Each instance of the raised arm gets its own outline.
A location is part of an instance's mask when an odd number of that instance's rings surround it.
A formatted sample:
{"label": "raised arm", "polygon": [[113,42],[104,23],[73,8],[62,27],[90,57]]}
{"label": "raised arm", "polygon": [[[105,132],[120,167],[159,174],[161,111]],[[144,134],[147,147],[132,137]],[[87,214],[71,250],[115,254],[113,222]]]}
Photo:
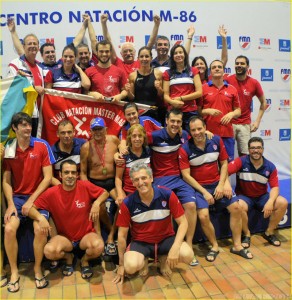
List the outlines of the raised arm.
{"label": "raised arm", "polygon": [[103,14],[102,16],[101,14],[101,22],[103,35],[105,40],[109,41],[112,45],[112,49],[111,60],[113,64],[115,62],[117,58],[117,54],[115,48],[114,48],[112,40],[107,26],[108,16],[107,14]]}
{"label": "raised arm", "polygon": [[154,23],[154,26],[148,42],[147,45],[148,49],[149,47],[151,50],[154,45],[156,41],[157,37],[160,24],[160,17],[157,15],[155,15],[153,19]]}
{"label": "raised arm", "polygon": [[85,19],[87,20],[87,24],[88,32],[91,44],[91,49],[93,54],[97,55],[96,47],[97,43],[96,34],[92,24],[91,21],[90,17],[87,15],[83,15],[84,21]]}
{"label": "raised arm", "polygon": [[15,23],[13,18],[9,18],[7,21],[7,25],[9,30],[11,34],[12,39],[14,48],[15,48],[19,56],[23,55],[24,53],[24,49],[22,44],[20,40],[16,31],[16,28]]}
{"label": "raised arm", "polygon": [[80,67],[76,64],[75,63],[75,68],[79,74],[81,79],[81,84],[83,88],[84,88],[86,92],[90,89],[91,83],[90,79],[88,77]]}
{"label": "raised arm", "polygon": [[195,34],[195,29],[193,25],[189,25],[191,26],[187,29],[187,40],[185,44],[185,49],[189,56],[190,53],[191,47],[191,46],[193,38],[194,32]]}
{"label": "raised arm", "polygon": [[74,47],[77,47],[83,40],[86,30],[88,26],[88,19],[90,19],[88,15],[86,14],[84,14],[83,17],[83,22],[81,27],[79,31],[75,37],[73,41]]}
{"label": "raised arm", "polygon": [[219,26],[218,32],[222,38],[222,44],[221,59],[222,63],[223,61],[223,66],[225,67],[227,63],[228,59],[228,55],[227,38],[227,31],[224,27],[224,25],[220,25],[222,26]]}

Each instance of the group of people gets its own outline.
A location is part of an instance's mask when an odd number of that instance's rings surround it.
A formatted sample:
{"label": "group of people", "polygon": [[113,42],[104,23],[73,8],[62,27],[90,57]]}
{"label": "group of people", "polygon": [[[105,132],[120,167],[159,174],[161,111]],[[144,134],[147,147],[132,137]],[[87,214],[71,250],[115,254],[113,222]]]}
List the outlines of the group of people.
{"label": "group of people", "polygon": [[[18,38],[13,20],[9,20],[8,25],[15,46],[20,56],[9,64],[9,76],[26,76],[32,83],[40,96],[49,88],[92,95],[99,102],[110,100],[113,104],[125,99],[124,114],[127,121],[119,136],[108,135],[105,120],[99,117],[93,118],[90,124],[91,138],[87,141],[74,137],[74,125],[66,119],[59,123],[57,133],[58,140],[53,146],[35,136],[38,116],[37,102],[32,117],[22,112],[12,116],[11,127],[17,136],[1,150],[3,154],[3,190],[7,205],[4,217],[4,244],[11,271],[10,282],[4,273],[1,278],[8,283],[8,292],[16,292],[20,289],[17,262],[18,247],[16,233],[23,220],[28,217],[33,220],[34,228],[35,284],[38,289],[44,288],[49,284],[40,267],[44,256],[52,262],[52,268],[58,266],[58,261],[63,260],[62,272],[64,276],[72,276],[77,258],[80,258],[81,278],[88,279],[94,275],[90,260],[105,255],[119,255],[119,263],[114,283],[123,282],[125,276],[138,272],[143,276],[148,274],[148,258],[159,261],[161,274],[170,276],[174,267],[181,261],[194,267],[198,262],[193,251],[193,240],[198,216],[203,232],[212,246],[206,255],[206,261],[213,262],[219,253],[214,226],[210,220],[209,208],[212,204],[218,212],[226,208],[230,215],[230,226],[233,242],[230,252],[250,260],[254,257],[249,250],[251,235],[248,226],[248,210],[254,207],[263,212],[265,218],[270,218],[269,224],[263,236],[271,245],[280,246],[280,241],[274,233],[287,208],[287,200],[279,195],[279,185],[276,166],[263,156],[264,143],[261,138],[250,136],[258,128],[266,107],[266,101],[259,82],[247,75],[249,59],[241,55],[235,59],[235,75],[225,76],[224,70],[227,60],[226,30],[220,25],[219,32],[223,41],[221,60],[212,61],[209,68],[203,56],[196,57],[190,66],[188,55],[194,31],[193,27],[189,28],[186,46],[176,45],[171,48],[167,37],[158,35],[160,20],[158,16],[154,16],[154,27],[147,46],[140,48],[136,61],[134,45],[127,43],[121,46],[122,60],[117,57],[107,25],[108,15],[100,16],[104,40],[98,43],[89,16],[85,15],[82,27],[72,43],[64,48],[61,60],[56,60],[55,45],[47,43],[41,46],[42,64],[35,60],[40,47],[37,37],[31,34],[25,37],[22,45]],[[250,104],[254,95],[260,100],[260,108],[254,123],[251,122]],[[105,203],[110,196],[118,207],[112,223],[109,217]],[[158,107],[139,117],[137,102]],[[91,42],[92,58],[88,46],[81,41],[87,28]],[[232,190],[228,176],[237,173],[236,195]],[[101,222],[109,235],[104,242],[101,233]],[[237,142],[239,157],[234,160],[235,138]],[[152,48],[154,44],[158,56],[152,60]],[[172,218],[177,222],[176,233],[172,226]]]}

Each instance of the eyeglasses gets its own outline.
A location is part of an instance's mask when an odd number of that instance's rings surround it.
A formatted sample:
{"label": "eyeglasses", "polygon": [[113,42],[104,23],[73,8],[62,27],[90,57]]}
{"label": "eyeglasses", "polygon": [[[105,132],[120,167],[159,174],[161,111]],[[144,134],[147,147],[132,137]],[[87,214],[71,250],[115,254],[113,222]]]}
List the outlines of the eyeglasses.
{"label": "eyeglasses", "polygon": [[261,146],[257,146],[259,147],[249,147],[249,149],[253,151],[256,150],[261,150],[264,148]]}

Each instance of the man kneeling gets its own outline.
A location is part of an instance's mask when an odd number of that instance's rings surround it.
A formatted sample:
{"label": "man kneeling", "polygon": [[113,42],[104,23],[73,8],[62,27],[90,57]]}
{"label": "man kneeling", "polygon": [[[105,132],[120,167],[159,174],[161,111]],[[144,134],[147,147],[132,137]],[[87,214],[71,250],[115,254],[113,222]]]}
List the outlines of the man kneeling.
{"label": "man kneeling", "polygon": [[[184,240],[188,224],[182,207],[176,195],[170,190],[166,188],[152,185],[153,178],[151,169],[145,164],[135,164],[130,171],[130,176],[134,186],[137,190],[126,198],[121,205],[117,221],[117,226],[119,226],[118,237],[119,261],[119,265],[116,276],[113,281],[114,283],[123,282],[124,274],[133,274],[139,271],[142,276],[148,275],[148,258],[151,257],[160,261],[160,270],[163,275],[170,276],[174,267],[180,262],[188,264],[192,261],[194,255],[193,251]],[[173,217],[178,225],[176,236],[172,226],[171,217]],[[126,242],[129,228],[131,229],[132,242],[127,246]]]}
{"label": "man kneeling", "polygon": [[62,184],[50,188],[37,198],[29,212],[29,217],[38,221],[40,227],[43,233],[48,235],[50,232],[50,226],[47,220],[36,210],[41,208],[49,211],[55,223],[58,234],[50,239],[44,249],[44,253],[47,258],[51,260],[55,260],[66,259],[62,272],[64,276],[71,276],[74,271],[74,253],[82,253],[81,264],[81,275],[83,279],[88,279],[93,276],[93,271],[89,265],[89,260],[100,256],[104,248],[104,244],[100,232],[95,232],[93,223],[99,219],[99,213],[100,205],[108,198],[109,194],[103,189],[87,181],[83,181],[77,180],[78,176],[76,161],[71,160],[66,160],[61,163],[60,168],[60,176],[62,180]]}

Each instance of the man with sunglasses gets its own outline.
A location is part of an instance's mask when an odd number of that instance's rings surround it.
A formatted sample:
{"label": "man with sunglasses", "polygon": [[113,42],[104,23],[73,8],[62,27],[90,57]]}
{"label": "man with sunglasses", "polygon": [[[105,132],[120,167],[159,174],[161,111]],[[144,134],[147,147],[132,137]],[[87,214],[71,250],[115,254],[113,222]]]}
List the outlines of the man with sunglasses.
{"label": "man with sunglasses", "polygon": [[[253,207],[263,212],[265,218],[270,218],[268,226],[263,236],[272,246],[279,246],[282,244],[275,234],[275,229],[285,214],[288,204],[287,200],[283,197],[279,195],[279,186],[277,170],[274,164],[266,159],[263,155],[264,147],[264,141],[259,137],[252,137],[248,142],[248,148],[249,154],[245,156],[240,157],[229,163],[228,168],[229,175],[237,173],[237,178],[236,193],[243,210],[242,215],[242,231],[243,229],[242,245],[245,249],[250,247],[250,238],[251,234],[248,225],[248,211]],[[268,184],[270,186],[270,190],[268,193]]]}

